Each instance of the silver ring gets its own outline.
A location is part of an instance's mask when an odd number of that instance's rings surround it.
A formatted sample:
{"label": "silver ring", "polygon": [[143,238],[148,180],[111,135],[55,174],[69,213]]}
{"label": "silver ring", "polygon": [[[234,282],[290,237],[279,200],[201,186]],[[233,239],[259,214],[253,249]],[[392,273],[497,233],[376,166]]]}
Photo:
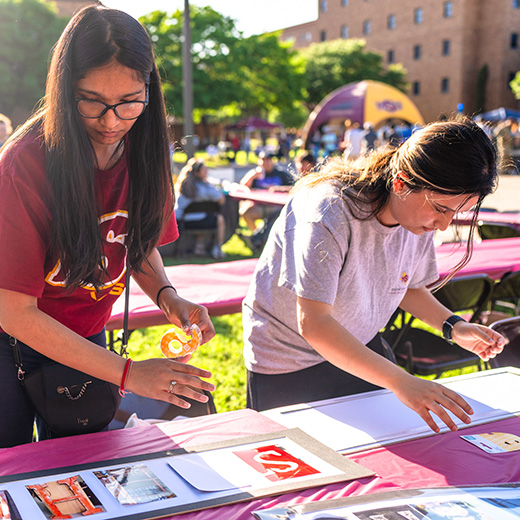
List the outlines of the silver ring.
{"label": "silver ring", "polygon": [[168,393],[173,394],[173,392],[174,386],[178,383],[172,380],[170,383],[168,391]]}

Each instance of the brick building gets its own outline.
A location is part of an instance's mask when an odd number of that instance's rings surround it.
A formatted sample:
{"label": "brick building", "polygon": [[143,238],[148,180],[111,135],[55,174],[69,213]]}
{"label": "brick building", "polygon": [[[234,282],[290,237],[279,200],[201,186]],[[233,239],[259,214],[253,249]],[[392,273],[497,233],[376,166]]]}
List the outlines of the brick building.
{"label": "brick building", "polygon": [[[382,53],[384,64],[403,63],[410,86],[408,93],[427,121],[436,120],[441,113],[449,114],[457,110],[457,105],[462,103],[466,114],[503,107],[518,108],[518,101],[514,97],[508,84],[520,68],[520,0],[398,0],[316,0],[319,4],[318,20],[284,29],[282,35],[283,40],[292,40],[297,49],[313,43],[341,38],[364,38],[367,43],[366,49]],[[485,87],[484,98],[476,92]],[[487,80],[483,80],[487,70]]]}

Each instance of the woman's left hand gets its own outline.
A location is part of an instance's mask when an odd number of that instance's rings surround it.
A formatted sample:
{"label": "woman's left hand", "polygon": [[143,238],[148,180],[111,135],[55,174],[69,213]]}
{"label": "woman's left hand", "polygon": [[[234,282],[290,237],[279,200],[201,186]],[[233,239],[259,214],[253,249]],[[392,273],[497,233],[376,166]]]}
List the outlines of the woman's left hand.
{"label": "woman's left hand", "polygon": [[453,326],[452,335],[454,342],[463,348],[479,356],[483,361],[487,361],[492,358],[501,353],[506,343],[505,338],[501,335],[488,327],[482,325],[460,321]]}
{"label": "woman's left hand", "polygon": [[215,331],[206,308],[202,306],[184,299],[179,296],[173,291],[167,291],[167,295],[161,295],[161,306],[168,320],[175,325],[181,328],[186,335],[191,335],[190,328],[192,324],[196,324],[202,332],[201,344],[206,343],[215,336]]}

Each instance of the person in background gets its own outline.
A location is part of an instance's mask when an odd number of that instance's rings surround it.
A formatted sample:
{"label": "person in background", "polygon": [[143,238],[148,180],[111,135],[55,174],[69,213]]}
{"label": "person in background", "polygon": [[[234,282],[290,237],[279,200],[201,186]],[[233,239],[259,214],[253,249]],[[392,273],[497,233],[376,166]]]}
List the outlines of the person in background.
{"label": "person in background", "polygon": [[323,129],[323,133],[321,137],[321,141],[322,147],[324,151],[324,157],[328,157],[334,154],[338,151],[338,138],[331,125],[326,125]]}
{"label": "person in background", "polygon": [[[182,397],[208,402],[203,390],[212,391],[215,387],[202,379],[212,374],[178,360],[159,358],[133,362],[106,349],[105,326],[111,316],[112,306],[124,290],[127,268],[140,288],[159,306],[168,320],[189,333],[191,324],[199,325],[204,343],[216,334],[205,308],[182,299],[167,277],[157,246],[174,241],[179,236],[174,215],[168,127],[160,78],[148,33],[136,19],[121,11],[97,5],[84,8],[71,19],[53,49],[42,108],[11,136],[0,152],[0,396],[0,448],[31,442],[36,411],[24,392],[14,362],[10,338],[17,338],[26,375],[52,360],[117,385],[120,389],[189,409],[190,405]],[[56,436],[45,424],[39,424],[40,439]]]}
{"label": "person in background", "polygon": [[356,159],[360,156],[362,149],[362,142],[364,135],[364,131],[360,127],[358,122],[348,120],[344,123],[346,128],[341,146],[343,150],[343,157],[353,160]]}
{"label": "person in background", "polygon": [[[258,157],[258,166],[246,173],[240,182],[241,187],[252,190],[259,189],[267,189],[271,191],[289,191],[294,183],[294,178],[286,171],[274,164],[273,155],[262,151]],[[279,210],[275,207],[257,203],[250,200],[244,200],[240,202],[239,213],[242,218],[243,217],[246,224],[251,231],[257,231],[257,221],[269,218],[275,212]]]}
{"label": "person in background", "polygon": [[378,145],[378,141],[377,134],[374,130],[373,125],[369,122],[365,122],[363,126],[363,136],[361,146],[361,153],[364,154],[369,153],[375,150]]}
{"label": "person in background", "polygon": [[294,162],[297,173],[299,177],[301,177],[313,171],[316,166],[316,163],[313,154],[307,151],[303,150],[296,154]]}
{"label": "person in background", "polygon": [[[384,149],[362,157],[355,162],[332,159],[317,172],[306,175],[295,186],[292,196],[274,225],[256,267],[250,287],[243,304],[244,355],[247,372],[247,406],[259,411],[282,406],[325,399],[367,391],[382,387],[389,389],[406,405],[419,414],[435,433],[439,431],[432,412],[454,431],[456,426],[448,411],[466,423],[470,423],[471,408],[462,397],[440,384],[415,377],[387,359],[377,335],[399,307],[438,330],[450,330],[452,339],[460,346],[487,360],[502,352],[505,338],[489,328],[464,321],[440,303],[428,288],[438,280],[433,239],[434,229],[445,230],[459,211],[475,210],[470,235],[474,232],[483,198],[494,190],[497,178],[495,150],[483,131],[470,120],[432,124],[417,132],[397,149]],[[465,257],[454,271],[468,261],[471,253],[471,235]]]}
{"label": "person in background", "polygon": [[[175,206],[175,213],[177,220],[183,219],[185,228],[192,230],[217,229],[217,243],[212,246],[211,255],[215,260],[226,257],[221,248],[224,240],[225,228],[225,221],[222,213],[189,213],[184,216],[184,211],[191,203],[209,201],[223,205],[225,201],[225,195],[218,189],[208,182],[208,169],[205,163],[192,157],[182,169],[176,182],[175,189],[177,196]],[[203,239],[203,235],[197,237],[193,254],[201,256],[206,256],[206,249]]]}
{"label": "person in background", "polygon": [[12,128],[12,124],[10,119],[5,115],[0,113],[0,149],[11,134],[13,129]]}

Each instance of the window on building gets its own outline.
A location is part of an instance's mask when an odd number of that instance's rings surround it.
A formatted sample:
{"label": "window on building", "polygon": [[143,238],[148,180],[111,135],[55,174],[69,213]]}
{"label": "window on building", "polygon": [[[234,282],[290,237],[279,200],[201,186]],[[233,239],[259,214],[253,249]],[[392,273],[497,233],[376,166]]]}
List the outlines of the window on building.
{"label": "window on building", "polygon": [[418,60],[421,59],[422,50],[422,46],[420,45],[415,45],[413,48],[413,58],[414,60]]}
{"label": "window on building", "polygon": [[396,16],[394,15],[389,15],[387,21],[387,25],[388,29],[392,30],[395,29],[396,25]]}
{"label": "window on building", "polygon": [[453,2],[451,1],[445,1],[443,5],[443,15],[445,18],[449,18],[453,16]]}
{"label": "window on building", "polygon": [[341,0],[341,5],[342,7],[346,7],[348,4],[348,0]]}
{"label": "window on building", "polygon": [[415,24],[419,24],[423,23],[423,21],[424,13],[422,8],[416,8],[414,12],[414,22]]}
{"label": "window on building", "polygon": [[348,28],[346,25],[342,25],[341,28],[341,38],[346,39],[348,39],[349,35],[348,34]]}
{"label": "window on building", "polygon": [[363,34],[368,35],[371,33],[371,24],[370,20],[365,20],[363,23]]}
{"label": "window on building", "polygon": [[414,81],[412,85],[412,94],[416,96],[419,95],[420,95],[420,82],[418,81]]}
{"label": "window on building", "polygon": [[322,13],[325,13],[327,10],[328,5],[327,4],[327,0],[321,0],[320,5],[320,9]]}
{"label": "window on building", "polygon": [[448,93],[449,91],[450,86],[449,83],[449,78],[442,78],[441,83],[441,92],[444,93]]}
{"label": "window on building", "polygon": [[511,38],[510,45],[511,49],[517,49],[518,47],[518,33],[513,33],[511,34]]}
{"label": "window on building", "polygon": [[451,41],[449,40],[443,40],[442,45],[442,54],[443,56],[447,56],[451,54]]}
{"label": "window on building", "polygon": [[303,35],[304,41],[305,41],[309,43],[312,41],[312,34],[311,32],[307,32]]}
{"label": "window on building", "polygon": [[320,41],[322,42],[326,41],[327,37],[325,29],[324,31],[323,29],[320,33]]}
{"label": "window on building", "polygon": [[388,64],[392,64],[395,63],[395,57],[394,50],[388,50],[387,53],[387,62]]}
{"label": "window on building", "polygon": [[520,0],[513,0],[512,5],[513,3],[513,8],[519,9],[520,7]]}

